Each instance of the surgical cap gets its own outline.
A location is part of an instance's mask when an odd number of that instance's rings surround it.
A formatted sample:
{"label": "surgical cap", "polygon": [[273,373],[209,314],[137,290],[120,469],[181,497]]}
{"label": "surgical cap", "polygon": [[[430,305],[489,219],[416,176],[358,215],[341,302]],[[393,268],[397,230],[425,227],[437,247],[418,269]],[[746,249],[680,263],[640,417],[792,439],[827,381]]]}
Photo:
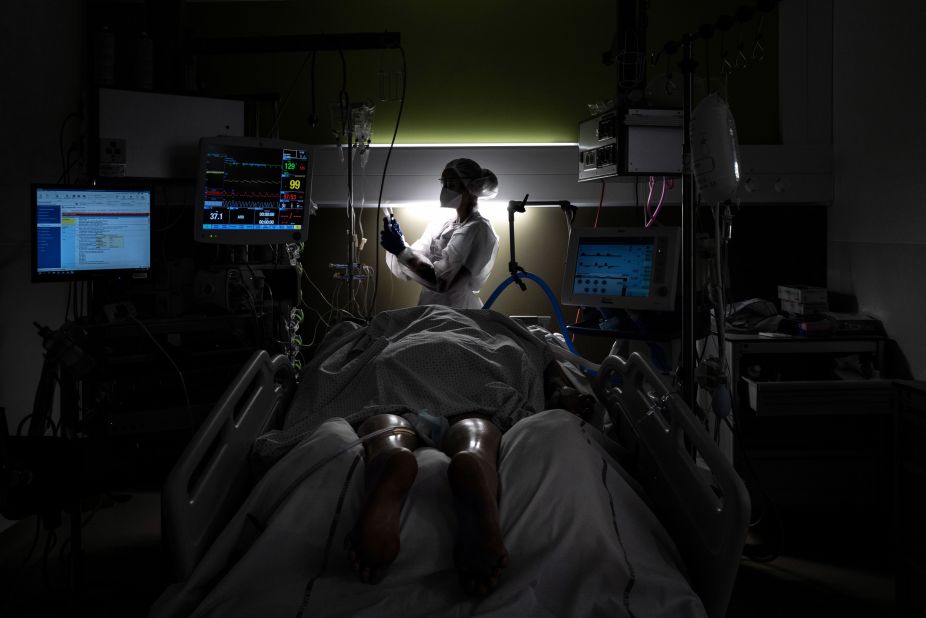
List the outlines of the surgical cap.
{"label": "surgical cap", "polygon": [[468,192],[477,198],[494,198],[498,192],[498,179],[492,171],[482,167],[473,160],[466,158],[459,158],[451,161],[445,166],[445,170],[450,169],[456,172]]}

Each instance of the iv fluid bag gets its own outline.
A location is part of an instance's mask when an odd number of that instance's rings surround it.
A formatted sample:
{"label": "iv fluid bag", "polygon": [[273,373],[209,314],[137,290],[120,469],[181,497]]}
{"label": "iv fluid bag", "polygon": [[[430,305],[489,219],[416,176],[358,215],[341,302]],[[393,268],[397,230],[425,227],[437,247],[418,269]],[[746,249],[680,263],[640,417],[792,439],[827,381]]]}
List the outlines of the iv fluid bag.
{"label": "iv fluid bag", "polygon": [[702,200],[710,203],[721,202],[732,198],[737,190],[740,178],[738,155],[738,143],[735,122],[726,102],[718,94],[710,94],[701,101],[692,113],[690,128],[693,173]]}

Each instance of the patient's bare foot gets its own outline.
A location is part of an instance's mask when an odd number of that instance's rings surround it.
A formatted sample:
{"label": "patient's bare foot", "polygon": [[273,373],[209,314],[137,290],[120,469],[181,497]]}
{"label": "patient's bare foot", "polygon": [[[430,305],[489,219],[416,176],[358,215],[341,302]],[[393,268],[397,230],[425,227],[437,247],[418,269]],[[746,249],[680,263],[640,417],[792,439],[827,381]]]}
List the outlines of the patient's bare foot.
{"label": "patient's bare foot", "polygon": [[399,550],[400,514],[405,498],[417,475],[417,460],[412,452],[402,447],[389,452],[380,454],[369,463],[367,498],[354,529],[347,538],[345,544],[349,552],[349,559],[352,569],[357,572],[363,582],[373,584],[379,583],[385,575],[386,569],[397,557]]}
{"label": "patient's bare foot", "polygon": [[508,554],[500,527],[497,502],[497,474],[494,467],[484,462],[479,454],[463,451],[454,455],[448,469],[449,480],[454,494],[459,527],[455,556],[456,565],[463,587],[468,594],[485,595],[494,589],[502,569],[508,565]]}

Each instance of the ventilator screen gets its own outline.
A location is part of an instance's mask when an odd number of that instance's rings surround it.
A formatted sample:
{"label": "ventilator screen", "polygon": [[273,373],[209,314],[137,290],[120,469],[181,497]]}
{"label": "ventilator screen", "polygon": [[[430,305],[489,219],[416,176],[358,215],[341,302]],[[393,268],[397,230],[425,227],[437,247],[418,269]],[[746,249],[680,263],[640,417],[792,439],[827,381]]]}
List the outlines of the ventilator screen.
{"label": "ventilator screen", "polygon": [[579,245],[574,282],[574,292],[582,294],[599,294],[608,296],[633,297],[645,297],[649,295],[653,266],[654,238],[627,238],[625,239],[591,239]]}
{"label": "ventilator screen", "polygon": [[674,309],[679,250],[680,232],[678,228],[663,227],[659,228],[574,228],[570,237],[563,283],[562,303],[569,305],[649,310],[670,310]]}

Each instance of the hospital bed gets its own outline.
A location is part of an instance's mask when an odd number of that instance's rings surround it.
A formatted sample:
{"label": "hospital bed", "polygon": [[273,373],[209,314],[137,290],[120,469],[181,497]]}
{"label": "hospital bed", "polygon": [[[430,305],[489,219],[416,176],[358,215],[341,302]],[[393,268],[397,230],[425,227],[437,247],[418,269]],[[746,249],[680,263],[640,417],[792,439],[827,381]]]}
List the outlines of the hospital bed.
{"label": "hospital bed", "polygon": [[[452,558],[453,526],[452,498],[446,482],[447,457],[434,448],[418,448],[419,474],[402,510],[400,554],[377,586],[362,584],[348,566],[343,542],[363,501],[362,444],[349,424],[337,415],[315,420],[295,441],[269,461],[255,456],[255,445],[270,435],[274,444],[285,442],[287,425],[300,426],[293,415],[306,384],[322,384],[304,375],[297,386],[296,374],[286,357],[257,352],[231,383],[170,474],[162,496],[162,521],[175,581],[152,607],[151,616],[284,616],[487,615],[723,616],[729,601],[745,537],[750,505],[743,483],[709,437],[704,425],[640,355],[610,356],[597,367],[558,349],[547,356],[580,388],[582,378],[596,399],[597,418],[583,418],[564,410],[538,410],[517,420],[504,434],[499,460],[501,526],[511,559],[495,591],[484,598],[467,597],[455,577]],[[462,317],[474,320],[486,344],[496,346],[493,328],[512,333],[531,349],[531,338],[553,349],[557,337],[528,329],[494,312],[471,311]],[[355,361],[378,362],[374,376],[401,362],[380,351],[363,361],[373,337],[356,327],[345,352],[334,343],[318,352],[346,367]],[[402,309],[390,316],[403,336],[409,338]],[[440,336],[440,328],[429,327],[418,341]],[[313,364],[317,373],[330,371],[323,358]],[[371,381],[353,368],[355,380]],[[470,364],[468,371],[478,375],[480,366]]]}

